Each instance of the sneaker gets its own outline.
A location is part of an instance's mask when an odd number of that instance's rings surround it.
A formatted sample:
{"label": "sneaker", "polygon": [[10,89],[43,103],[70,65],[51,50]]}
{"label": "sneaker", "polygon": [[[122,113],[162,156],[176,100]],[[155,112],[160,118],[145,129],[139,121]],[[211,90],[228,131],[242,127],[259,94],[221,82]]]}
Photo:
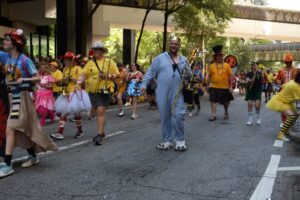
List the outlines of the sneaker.
{"label": "sneaker", "polygon": [[136,114],[132,114],[131,119],[134,120],[139,116]]}
{"label": "sneaker", "polygon": [[96,146],[97,145],[102,145],[102,142],[105,137],[105,135],[96,134],[98,135],[94,137],[93,140]]}
{"label": "sneaker", "polygon": [[14,173],[14,171],[12,167],[7,165],[6,163],[5,165],[3,165],[0,169],[0,178],[2,178],[10,175]]}
{"label": "sneaker", "polygon": [[182,141],[176,141],[176,144],[174,150],[177,151],[186,151],[187,149],[187,147],[184,140]]}
{"label": "sneaker", "polygon": [[127,107],[131,105],[131,103],[130,102],[126,102],[125,107]]}
{"label": "sneaker", "polygon": [[38,158],[30,155],[26,161],[20,166],[24,168],[30,167],[39,163],[39,162]]}
{"label": "sneaker", "polygon": [[122,109],[118,114],[119,117],[123,117],[124,115],[124,111]]}
{"label": "sneaker", "polygon": [[193,115],[192,111],[191,113],[190,111],[188,114],[188,117],[192,117]]}
{"label": "sneaker", "polygon": [[50,137],[57,140],[63,140],[64,138],[63,134],[59,133],[53,133],[55,134],[51,134]]}
{"label": "sneaker", "polygon": [[68,121],[72,122],[76,122],[76,121],[75,117],[72,118]]}
{"label": "sneaker", "polygon": [[246,124],[246,125],[251,126],[252,124],[252,119],[248,119],[247,123]]}
{"label": "sneaker", "polygon": [[258,119],[257,120],[256,124],[260,125],[261,123],[261,119],[260,118]]}
{"label": "sneaker", "polygon": [[0,164],[0,168],[7,165],[5,162],[1,162]]}
{"label": "sneaker", "polygon": [[80,138],[84,136],[84,133],[82,132],[77,131],[77,132],[74,137],[75,138]]}
{"label": "sneaker", "polygon": [[155,147],[158,149],[163,150],[168,150],[172,149],[173,145],[171,142],[163,142],[159,144]]}
{"label": "sneaker", "polygon": [[277,139],[280,140],[287,142],[290,141],[283,133],[279,132],[277,136]]}

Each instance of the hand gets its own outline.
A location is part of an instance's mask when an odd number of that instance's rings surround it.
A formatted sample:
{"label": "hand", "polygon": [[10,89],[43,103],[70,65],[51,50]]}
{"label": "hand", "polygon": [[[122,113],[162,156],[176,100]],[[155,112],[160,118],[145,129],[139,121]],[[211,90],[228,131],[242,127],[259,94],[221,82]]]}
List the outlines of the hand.
{"label": "hand", "polygon": [[146,95],[146,88],[142,87],[141,86],[140,91],[142,95]]}
{"label": "hand", "polygon": [[18,84],[23,84],[21,83],[25,80],[23,78],[19,78],[17,81]]}

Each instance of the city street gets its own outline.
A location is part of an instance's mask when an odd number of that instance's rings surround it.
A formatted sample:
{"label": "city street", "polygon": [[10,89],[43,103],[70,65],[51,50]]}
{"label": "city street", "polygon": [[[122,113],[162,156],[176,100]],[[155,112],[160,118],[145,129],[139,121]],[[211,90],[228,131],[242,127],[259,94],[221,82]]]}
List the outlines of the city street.
{"label": "city street", "polygon": [[[67,123],[65,134],[66,140],[57,142],[60,148],[58,152],[40,155],[40,164],[27,169],[21,169],[20,164],[26,154],[23,150],[16,150],[14,166],[15,174],[0,180],[0,200],[67,200],[93,200],[97,199],[118,200],[196,200],[237,199],[266,200],[266,199],[279,200],[299,199],[300,181],[299,173],[300,169],[300,145],[295,142],[287,142],[283,143],[275,140],[280,122],[280,115],[265,109],[264,104],[262,111],[262,124],[249,127],[245,125],[247,118],[246,102],[239,96],[230,106],[230,117],[228,121],[223,120],[223,110],[219,105],[218,112],[218,120],[214,122],[207,122],[211,110],[206,95],[202,100],[202,109],[199,116],[186,117],[186,140],[189,150],[183,153],[172,151],[161,151],[154,148],[160,141],[160,128],[159,115],[157,111],[149,111],[146,104],[140,105],[138,112],[140,117],[134,121],[130,119],[131,109],[126,109],[125,117],[121,118],[117,117],[117,109],[111,107],[108,113],[107,132],[108,137],[102,146],[95,146],[90,140],[97,133],[95,121],[89,121],[85,119],[83,127],[86,135],[80,139],[73,139],[76,129],[75,123]],[[46,125],[45,130],[49,135],[56,130],[56,125]]]}

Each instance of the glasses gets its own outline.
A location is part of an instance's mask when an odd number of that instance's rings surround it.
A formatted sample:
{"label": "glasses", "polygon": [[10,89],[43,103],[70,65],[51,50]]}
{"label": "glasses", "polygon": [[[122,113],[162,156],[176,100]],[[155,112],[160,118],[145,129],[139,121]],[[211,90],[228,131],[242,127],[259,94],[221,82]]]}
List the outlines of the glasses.
{"label": "glasses", "polygon": [[11,41],[11,38],[10,37],[6,37],[5,36],[4,41]]}

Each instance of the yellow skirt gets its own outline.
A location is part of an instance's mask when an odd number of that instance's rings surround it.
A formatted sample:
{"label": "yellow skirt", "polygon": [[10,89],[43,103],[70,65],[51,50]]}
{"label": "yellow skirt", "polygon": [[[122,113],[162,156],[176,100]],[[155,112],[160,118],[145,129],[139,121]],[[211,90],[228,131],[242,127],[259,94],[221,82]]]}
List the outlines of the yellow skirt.
{"label": "yellow skirt", "polygon": [[277,112],[284,112],[290,110],[294,112],[296,111],[296,107],[295,103],[286,103],[279,100],[278,99],[275,95],[267,104],[266,107],[271,110]]}

